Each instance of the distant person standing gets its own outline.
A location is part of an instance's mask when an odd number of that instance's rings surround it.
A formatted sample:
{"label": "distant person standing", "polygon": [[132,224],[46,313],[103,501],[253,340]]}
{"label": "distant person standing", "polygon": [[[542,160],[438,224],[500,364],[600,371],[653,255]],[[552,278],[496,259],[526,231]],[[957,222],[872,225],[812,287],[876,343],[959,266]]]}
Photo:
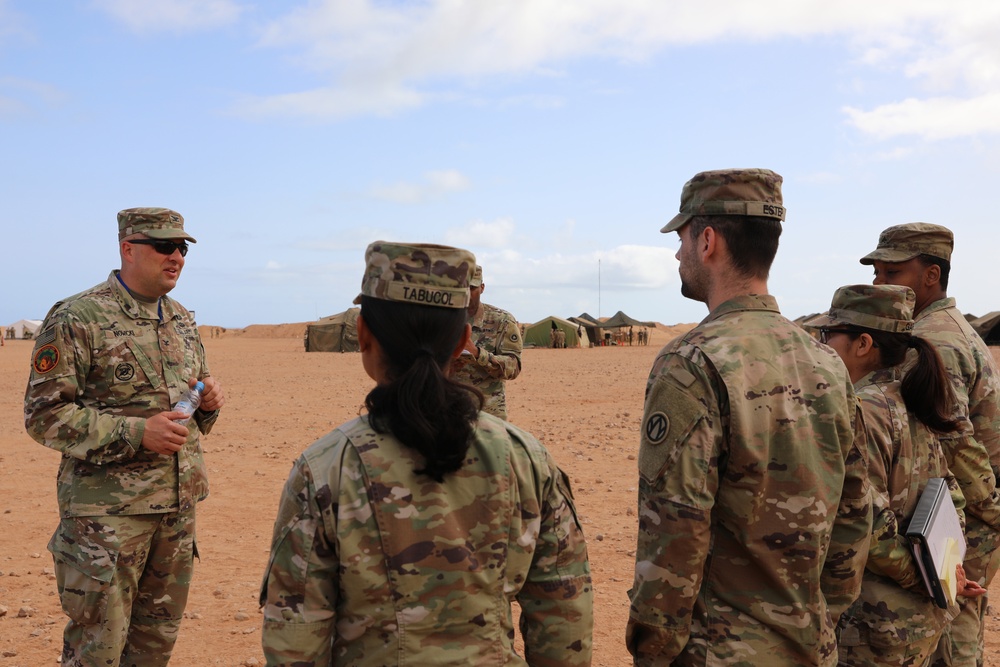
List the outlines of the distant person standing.
{"label": "distant person standing", "polygon": [[483,411],[506,420],[508,415],[505,388],[506,381],[515,379],[521,371],[522,340],[516,319],[508,312],[480,301],[485,288],[481,266],[477,266],[470,284],[470,300],[467,310],[472,332],[462,355],[452,361],[452,379],[477,388],[483,393],[485,399]]}
{"label": "distant person standing", "polygon": [[[995,484],[1000,470],[1000,374],[987,346],[957,308],[955,299],[947,296],[954,236],[947,227],[926,223],[908,223],[887,228],[880,235],[876,249],[859,260],[862,264],[874,266],[874,285],[898,285],[910,287],[916,294],[914,333],[934,345],[943,361],[957,398],[956,417],[962,426],[958,433],[942,440],[951,468],[965,495],[967,552],[964,563],[967,577],[988,589],[1000,565],[1000,497]],[[960,599],[961,613],[947,628],[931,664],[973,666],[983,664],[985,617],[988,601],[987,596]],[[979,462],[990,461],[993,474],[983,474]]]}
{"label": "distant person standing", "polygon": [[[190,312],[168,296],[180,277],[191,238],[185,231],[181,215],[166,208],[132,208],[118,213],[120,268],[99,285],[53,305],[37,335],[25,400],[25,428],[36,441],[62,453],[57,486],[61,522],[50,542],[61,606],[70,619],[64,630],[62,667],[105,665],[166,666],[178,634],[197,550],[195,542],[195,505],[209,494],[199,435],[209,433],[225,401],[221,385],[209,374],[201,339]],[[171,408],[197,379],[205,384],[200,406],[186,425],[175,421],[186,415]]]}
{"label": "distant person standing", "polygon": [[762,665],[795,667],[836,665],[837,653],[834,629],[841,614],[858,596],[872,526],[864,435],[849,375],[837,355],[781,315],[766,285],[785,216],[779,175],[763,169],[727,170],[698,173],[682,189],[680,211],[661,231],[678,233],[681,295],[706,304],[711,312],[697,327],[666,346],[657,356],[648,379],[639,451],[638,540],[626,644],[636,665]]}

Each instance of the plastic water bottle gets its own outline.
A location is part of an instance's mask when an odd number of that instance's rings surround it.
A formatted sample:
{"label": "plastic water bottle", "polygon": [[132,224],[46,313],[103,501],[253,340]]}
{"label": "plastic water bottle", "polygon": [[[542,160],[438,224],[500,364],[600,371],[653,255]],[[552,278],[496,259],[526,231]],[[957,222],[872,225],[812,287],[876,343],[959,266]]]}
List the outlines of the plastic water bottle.
{"label": "plastic water bottle", "polygon": [[177,423],[186,424],[200,404],[204,387],[203,382],[198,381],[195,386],[189,389],[174,407],[174,412],[183,412],[185,417],[175,420]]}

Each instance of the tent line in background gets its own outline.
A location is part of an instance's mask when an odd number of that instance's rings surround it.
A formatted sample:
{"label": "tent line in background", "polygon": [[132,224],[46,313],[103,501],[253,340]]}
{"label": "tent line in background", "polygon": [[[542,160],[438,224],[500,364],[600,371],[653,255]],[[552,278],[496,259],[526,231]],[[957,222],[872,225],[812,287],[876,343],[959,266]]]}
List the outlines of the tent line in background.
{"label": "tent line in background", "polygon": [[[607,344],[612,336],[607,329],[622,329],[626,327],[633,327],[656,328],[658,323],[651,321],[641,321],[629,316],[622,311],[618,311],[615,315],[603,321],[597,319],[585,312],[578,316],[569,318],[572,322],[582,326],[587,335],[594,345],[601,345],[602,340]],[[637,336],[635,343],[639,343]]]}

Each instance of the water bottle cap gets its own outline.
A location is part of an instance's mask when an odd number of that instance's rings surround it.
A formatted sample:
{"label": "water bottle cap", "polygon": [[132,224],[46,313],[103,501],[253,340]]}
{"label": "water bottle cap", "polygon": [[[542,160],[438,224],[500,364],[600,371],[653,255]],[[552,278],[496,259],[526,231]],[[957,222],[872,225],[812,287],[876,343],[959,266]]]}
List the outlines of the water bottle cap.
{"label": "water bottle cap", "polygon": [[195,386],[194,388],[195,390],[200,392],[204,390],[204,383],[200,381],[198,381]]}

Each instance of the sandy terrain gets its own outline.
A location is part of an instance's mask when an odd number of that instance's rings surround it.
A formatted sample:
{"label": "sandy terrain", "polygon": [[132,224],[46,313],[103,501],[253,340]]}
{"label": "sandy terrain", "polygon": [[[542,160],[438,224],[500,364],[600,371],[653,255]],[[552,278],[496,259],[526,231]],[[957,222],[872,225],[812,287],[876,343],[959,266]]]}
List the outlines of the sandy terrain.
{"label": "sandy terrain", "polygon": [[[229,401],[213,433],[203,440],[210,475],[211,495],[199,508],[198,542],[201,556],[172,665],[262,665],[257,596],[278,497],[292,461],[308,443],[356,414],[370,385],[357,354],[303,353],[300,325],[282,325],[204,335],[210,366],[225,387]],[[539,436],[571,478],[588,541],[596,593],[595,666],[623,666],[631,664],[622,645],[635,546],[636,456],[645,377],[658,348],[689,326],[654,329],[649,346],[576,350],[529,349],[524,352],[524,373],[507,387],[512,421]],[[36,444],[23,432],[22,403],[32,342],[10,340],[0,351],[0,657],[0,667],[31,667],[57,664],[64,621],[55,592],[51,560],[45,546],[57,522],[55,478],[59,455]],[[989,655],[997,655],[1000,619],[988,619]]]}

